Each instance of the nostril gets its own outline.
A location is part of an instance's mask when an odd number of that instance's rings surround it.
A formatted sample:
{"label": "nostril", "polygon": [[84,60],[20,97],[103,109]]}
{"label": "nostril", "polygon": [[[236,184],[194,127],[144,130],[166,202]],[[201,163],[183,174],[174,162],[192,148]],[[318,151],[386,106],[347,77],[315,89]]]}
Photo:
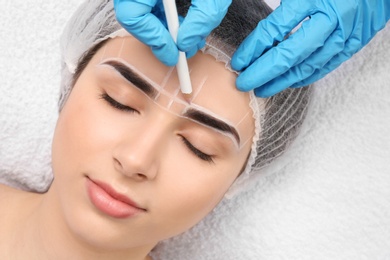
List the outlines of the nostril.
{"label": "nostril", "polygon": [[137,174],[137,179],[140,180],[145,180],[147,178],[144,174],[138,173]]}
{"label": "nostril", "polygon": [[118,159],[114,158],[114,164],[116,168],[122,170],[123,169],[122,165]]}
{"label": "nostril", "polygon": [[114,164],[116,169],[123,174],[130,176],[136,180],[141,181],[147,179],[147,176],[144,174],[138,172],[134,169],[130,169],[123,166],[126,166],[124,165],[116,158],[114,158]]}

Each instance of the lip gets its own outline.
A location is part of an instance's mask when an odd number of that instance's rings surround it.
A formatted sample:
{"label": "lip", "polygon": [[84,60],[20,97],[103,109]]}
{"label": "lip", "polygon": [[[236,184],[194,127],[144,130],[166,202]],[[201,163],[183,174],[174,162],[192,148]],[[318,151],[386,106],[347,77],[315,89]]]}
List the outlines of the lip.
{"label": "lip", "polygon": [[88,176],[86,179],[86,186],[88,195],[90,200],[95,207],[100,211],[112,217],[117,218],[128,218],[139,214],[146,211],[146,210],[142,208],[127,196],[119,193],[113,189],[110,185],[100,181],[90,179]]}

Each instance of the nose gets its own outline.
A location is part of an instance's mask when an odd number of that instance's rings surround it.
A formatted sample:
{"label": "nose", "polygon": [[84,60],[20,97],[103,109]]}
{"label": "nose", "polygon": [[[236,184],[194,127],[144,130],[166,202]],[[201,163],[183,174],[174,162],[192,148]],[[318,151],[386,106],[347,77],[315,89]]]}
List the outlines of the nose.
{"label": "nose", "polygon": [[160,125],[156,121],[152,123],[139,125],[137,127],[133,127],[124,133],[119,142],[114,149],[113,154],[113,161],[115,169],[121,173],[137,181],[152,180],[156,178],[159,168],[159,166],[163,152],[166,147],[165,143],[167,139],[166,132],[160,123]]}

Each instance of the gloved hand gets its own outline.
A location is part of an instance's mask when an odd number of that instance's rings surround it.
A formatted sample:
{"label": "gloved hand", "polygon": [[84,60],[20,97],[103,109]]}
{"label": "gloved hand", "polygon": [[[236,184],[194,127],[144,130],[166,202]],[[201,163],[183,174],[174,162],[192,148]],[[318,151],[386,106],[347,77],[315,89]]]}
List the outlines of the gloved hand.
{"label": "gloved hand", "polygon": [[191,5],[186,17],[182,22],[179,28],[177,39],[177,47],[166,28],[166,23],[162,0],[114,0],[114,6],[118,22],[130,33],[138,39],[151,47],[155,56],[168,66],[172,66],[176,64],[178,60],[178,49],[187,53],[187,57],[193,56],[205,43],[205,39],[213,29],[219,25],[226,13],[228,8],[231,4],[231,0],[192,0]]}
{"label": "gloved hand", "polygon": [[[271,96],[289,87],[301,87],[312,83],[323,77],[328,73],[333,70],[368,43],[375,34],[384,27],[390,16],[390,0],[282,0],[281,5],[264,20],[259,23],[257,27],[243,42],[233,56],[231,64],[234,69],[242,72],[237,79],[236,85],[240,90],[247,91],[254,89],[257,96],[266,97]],[[306,17],[311,17],[302,23],[302,26],[285,40],[285,36]],[[280,43],[274,48],[275,43]]]}

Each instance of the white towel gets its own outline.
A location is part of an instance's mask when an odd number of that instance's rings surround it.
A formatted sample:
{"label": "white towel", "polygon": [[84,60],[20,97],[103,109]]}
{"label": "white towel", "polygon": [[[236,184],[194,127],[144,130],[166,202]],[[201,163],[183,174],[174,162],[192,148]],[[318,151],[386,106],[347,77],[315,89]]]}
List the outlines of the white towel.
{"label": "white towel", "polygon": [[[368,46],[337,70],[316,84],[313,101],[301,134],[288,152],[262,174],[269,176],[260,180],[253,189],[231,201],[225,201],[208,217],[193,229],[181,236],[163,243],[155,251],[155,259],[181,259],[185,260],[222,259],[390,259],[390,95],[390,25],[380,32]],[[57,115],[57,93],[60,80],[59,69],[59,36],[66,21],[78,5],[79,1],[14,0],[5,2],[0,9],[1,22],[0,39],[0,181],[20,188],[44,191],[51,182],[50,157],[50,145]]]}
{"label": "white towel", "polygon": [[60,67],[59,36],[66,22],[80,2],[76,0],[70,1],[27,1],[17,0],[15,1],[2,1],[0,11],[0,18],[2,25],[0,29],[0,147],[0,182],[4,182],[16,187],[40,191],[46,190],[51,181],[52,177],[50,166],[50,152],[51,140],[57,116],[57,99],[60,81]]}

